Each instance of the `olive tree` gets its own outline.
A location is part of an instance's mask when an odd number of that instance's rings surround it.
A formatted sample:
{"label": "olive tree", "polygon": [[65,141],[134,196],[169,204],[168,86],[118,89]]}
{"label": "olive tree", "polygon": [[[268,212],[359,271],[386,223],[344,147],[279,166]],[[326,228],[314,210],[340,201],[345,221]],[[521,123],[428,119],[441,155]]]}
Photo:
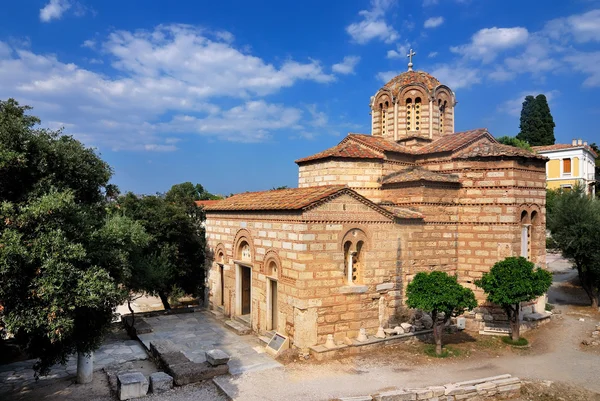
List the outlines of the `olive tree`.
{"label": "olive tree", "polygon": [[449,276],[446,272],[438,271],[434,271],[430,273],[421,272],[417,274],[407,287],[407,305],[411,308],[417,308],[430,313],[433,320],[433,332],[436,345],[436,355],[442,355],[442,335],[444,326],[450,318],[462,314],[466,310],[471,310],[477,306],[477,302],[474,295],[473,291],[460,285],[455,276]]}
{"label": "olive tree", "polygon": [[57,361],[64,363],[73,352],[88,355],[98,347],[113,318],[113,309],[123,301],[125,294],[119,284],[129,274],[130,250],[146,244],[148,240],[141,225],[130,220],[110,218],[106,212],[106,197],[112,170],[93,150],[85,147],[78,141],[57,131],[36,128],[40,120],[26,113],[30,108],[11,99],[0,102],[0,303],[3,307],[2,320],[7,331],[15,336],[26,352],[38,360],[35,366],[37,373],[45,374]]}
{"label": "olive tree", "polygon": [[487,301],[501,307],[505,312],[510,324],[513,341],[518,341],[520,337],[520,303],[531,301],[545,294],[551,286],[552,280],[552,274],[541,268],[535,268],[533,263],[522,257],[510,257],[498,262],[474,284],[483,289],[487,296]]}

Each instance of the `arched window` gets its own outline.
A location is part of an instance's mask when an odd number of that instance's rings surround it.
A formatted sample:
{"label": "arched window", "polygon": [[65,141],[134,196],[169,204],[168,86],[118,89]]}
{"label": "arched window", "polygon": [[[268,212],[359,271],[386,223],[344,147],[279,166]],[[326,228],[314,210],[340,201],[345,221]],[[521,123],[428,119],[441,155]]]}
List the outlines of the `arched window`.
{"label": "arched window", "polygon": [[446,107],[447,105],[447,101],[442,101],[442,99],[438,99],[439,117],[439,128],[440,132],[443,132],[444,124]]}
{"label": "arched window", "polygon": [[420,123],[421,103],[421,97],[416,97],[415,102],[414,108],[415,118],[414,131],[420,131]]}
{"label": "arched window", "polygon": [[529,260],[530,259],[531,241],[531,221],[528,213],[525,209],[521,213],[520,223],[521,225],[521,256]]}
{"label": "arched window", "polygon": [[252,258],[250,245],[245,241],[241,241],[238,247],[238,260],[245,262],[252,262]]}
{"label": "arched window", "polygon": [[362,230],[358,229],[351,230],[345,235],[343,243],[344,257],[344,273],[347,285],[362,284],[364,275],[364,254],[366,235]]}
{"label": "arched window", "polygon": [[406,102],[406,130],[408,131],[412,131],[414,118],[413,106],[412,99],[407,97]]}
{"label": "arched window", "polygon": [[380,107],[381,123],[381,134],[384,135],[386,134],[387,124],[386,114],[388,105],[388,104],[387,100],[384,105],[384,103],[380,103]]}

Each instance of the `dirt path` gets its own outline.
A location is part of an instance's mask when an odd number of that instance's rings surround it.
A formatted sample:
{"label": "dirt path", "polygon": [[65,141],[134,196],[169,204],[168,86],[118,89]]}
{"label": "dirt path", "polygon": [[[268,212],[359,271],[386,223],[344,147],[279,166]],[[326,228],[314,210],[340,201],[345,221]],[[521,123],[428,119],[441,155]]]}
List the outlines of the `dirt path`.
{"label": "dirt path", "polygon": [[581,341],[588,336],[600,320],[600,314],[594,312],[588,307],[572,305],[586,302],[585,294],[572,283],[576,277],[567,262],[554,255],[549,258],[550,268],[554,272],[555,282],[549,294],[550,299],[559,304],[556,309],[562,313],[553,317],[552,321],[539,329],[526,333],[532,345],[529,349],[514,349],[504,346],[496,339],[479,338],[477,342],[469,341],[467,336],[447,339],[451,342],[459,342],[455,346],[463,351],[464,355],[458,358],[436,359],[422,356],[422,345],[403,345],[386,348],[368,355],[343,359],[320,364],[310,363],[291,363],[283,369],[252,373],[219,381],[235,399],[240,401],[293,399],[304,400],[321,400],[339,397],[357,396],[374,393],[384,389],[436,385],[465,380],[508,373],[526,380],[547,380],[563,382],[600,393],[600,380],[598,380],[597,367],[600,362],[600,354],[596,349],[582,348]]}

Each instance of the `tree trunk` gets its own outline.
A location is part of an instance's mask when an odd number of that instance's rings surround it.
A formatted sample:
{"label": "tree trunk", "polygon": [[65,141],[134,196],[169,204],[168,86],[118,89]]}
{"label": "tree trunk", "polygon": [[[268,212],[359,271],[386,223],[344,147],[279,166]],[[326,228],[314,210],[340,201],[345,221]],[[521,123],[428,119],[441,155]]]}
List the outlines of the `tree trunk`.
{"label": "tree trunk", "polygon": [[510,316],[511,333],[512,340],[515,342],[519,340],[520,336],[520,324],[519,315],[520,305],[516,303],[516,308],[517,309],[513,310],[512,316]]}
{"label": "tree trunk", "polygon": [[169,303],[167,295],[164,292],[160,291],[159,290],[158,294],[160,298],[162,303],[165,310],[171,310],[171,307]]}
{"label": "tree trunk", "polygon": [[435,314],[435,318],[434,316],[432,316],[433,320],[433,332],[436,348],[436,355],[442,355],[442,344],[443,322],[438,321],[437,313],[433,312],[432,315]]}
{"label": "tree trunk", "polygon": [[580,265],[576,263],[576,268],[578,272],[578,276],[582,287],[588,296],[591,302],[592,308],[597,309],[599,305],[598,302],[598,298],[599,294],[595,293],[594,289],[589,280],[588,274],[586,273]]}
{"label": "tree trunk", "polygon": [[93,353],[88,355],[78,352],[77,357],[77,384],[84,384],[92,382],[93,376]]}

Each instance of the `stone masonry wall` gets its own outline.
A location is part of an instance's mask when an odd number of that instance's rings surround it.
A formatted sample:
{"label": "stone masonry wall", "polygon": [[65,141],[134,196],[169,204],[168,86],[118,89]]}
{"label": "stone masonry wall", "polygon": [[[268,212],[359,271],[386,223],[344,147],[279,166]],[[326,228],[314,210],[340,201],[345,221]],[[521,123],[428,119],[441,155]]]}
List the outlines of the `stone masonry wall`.
{"label": "stone masonry wall", "polygon": [[487,399],[510,399],[519,397],[521,389],[521,380],[508,374],[503,375],[438,386],[434,386],[423,388],[411,388],[399,390],[390,390],[367,396],[357,397],[339,398],[338,401],[362,400],[385,401],[412,400],[425,400],[436,401],[440,400],[451,401],[459,400],[472,401]]}
{"label": "stone masonry wall", "polygon": [[382,162],[378,160],[376,161],[367,161],[345,160],[336,159],[337,160],[322,161],[318,163],[305,163],[299,166],[299,179],[298,184],[299,188],[324,185],[347,185],[352,188],[379,188],[378,181],[382,174]]}

